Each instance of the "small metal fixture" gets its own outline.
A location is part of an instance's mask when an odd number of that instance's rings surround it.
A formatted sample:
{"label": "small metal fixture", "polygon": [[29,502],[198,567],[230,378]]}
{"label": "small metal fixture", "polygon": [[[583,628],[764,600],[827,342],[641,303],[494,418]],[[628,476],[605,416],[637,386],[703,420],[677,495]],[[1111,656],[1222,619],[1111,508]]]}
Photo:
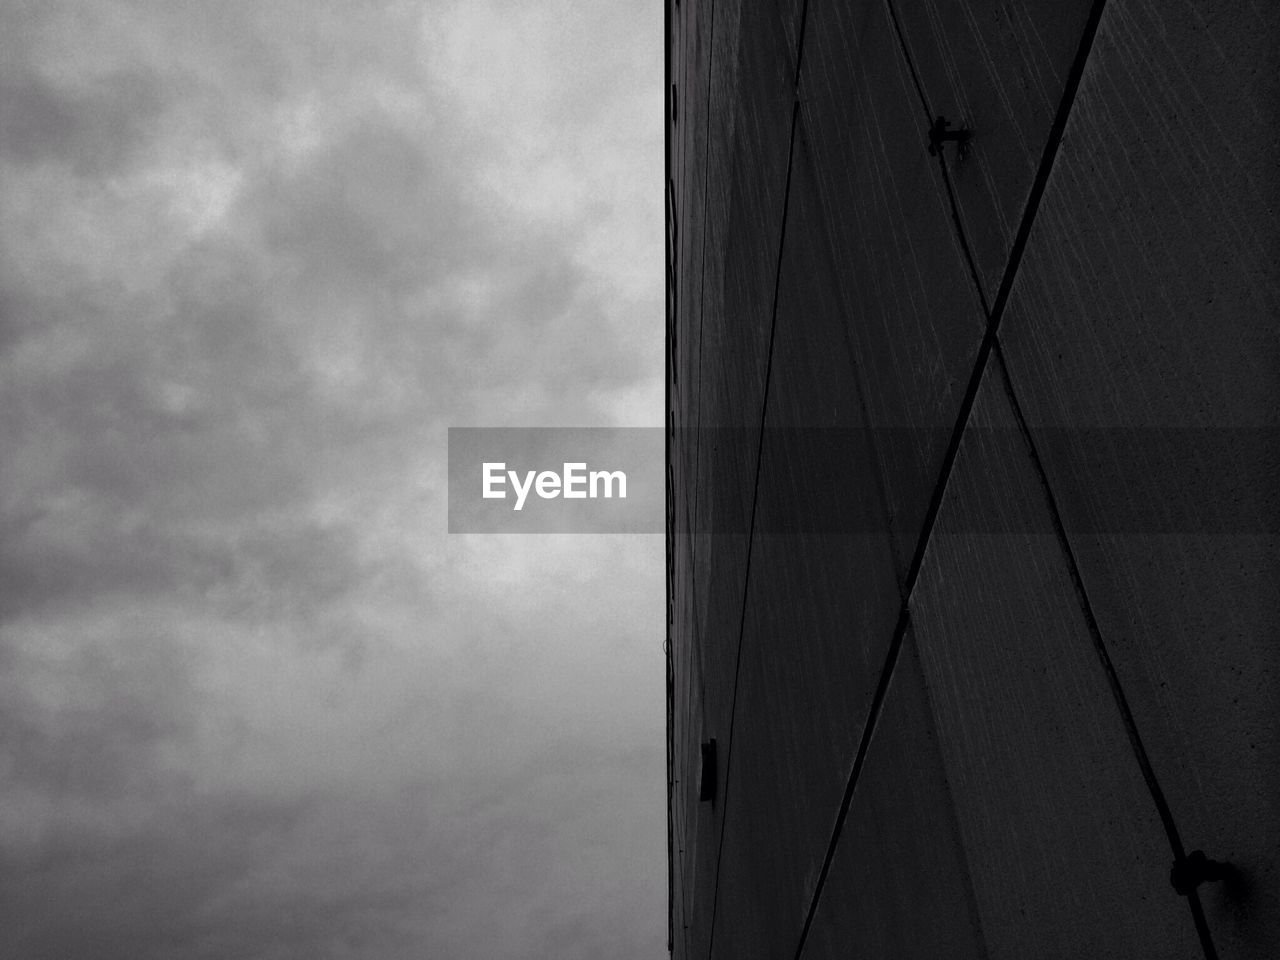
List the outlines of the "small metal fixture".
{"label": "small metal fixture", "polygon": [[699,795],[699,802],[714,802],[716,797],[717,777],[716,746],[716,738],[712,738],[701,744],[701,765]]}
{"label": "small metal fixture", "polygon": [[1209,859],[1201,850],[1196,850],[1173,863],[1170,873],[1171,884],[1179,895],[1188,896],[1202,883],[1225,879],[1227,872],[1227,864]]}
{"label": "small metal fixture", "polygon": [[939,114],[929,130],[929,144],[928,151],[931,156],[939,155],[946,141],[955,141],[957,145],[957,153],[962,156],[966,153],[969,141],[972,135],[972,131],[963,127],[951,130],[949,122]]}

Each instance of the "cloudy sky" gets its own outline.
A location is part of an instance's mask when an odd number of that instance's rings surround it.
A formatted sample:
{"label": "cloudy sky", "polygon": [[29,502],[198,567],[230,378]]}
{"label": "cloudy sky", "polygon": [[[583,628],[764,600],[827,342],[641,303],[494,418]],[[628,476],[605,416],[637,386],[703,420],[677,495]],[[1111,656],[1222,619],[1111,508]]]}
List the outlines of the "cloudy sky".
{"label": "cloudy sky", "polygon": [[641,958],[666,952],[661,537],[447,536],[444,459],[447,426],[662,425],[662,5],[627,0],[0,0],[0,955],[17,960]]}

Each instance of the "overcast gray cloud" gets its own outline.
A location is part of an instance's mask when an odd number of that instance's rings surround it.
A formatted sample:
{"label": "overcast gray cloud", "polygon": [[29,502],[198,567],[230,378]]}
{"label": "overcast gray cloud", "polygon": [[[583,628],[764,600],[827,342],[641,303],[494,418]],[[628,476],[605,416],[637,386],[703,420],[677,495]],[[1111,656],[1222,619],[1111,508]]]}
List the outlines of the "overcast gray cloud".
{"label": "overcast gray cloud", "polygon": [[171,0],[1,0],[0,22],[0,956],[26,959],[655,957],[665,950],[665,862],[662,713],[662,544],[660,538],[446,536],[445,445],[448,425],[655,425],[661,422],[661,7],[646,3]]}

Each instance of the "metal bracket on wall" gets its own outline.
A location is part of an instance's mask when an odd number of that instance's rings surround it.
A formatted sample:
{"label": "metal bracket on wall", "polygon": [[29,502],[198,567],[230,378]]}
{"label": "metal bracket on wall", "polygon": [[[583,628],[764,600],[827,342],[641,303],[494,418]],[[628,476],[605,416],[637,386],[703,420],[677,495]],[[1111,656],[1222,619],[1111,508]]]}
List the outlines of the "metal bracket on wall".
{"label": "metal bracket on wall", "polygon": [[1174,862],[1170,872],[1170,882],[1179,895],[1188,896],[1202,883],[1225,879],[1229,868],[1227,864],[1209,859],[1201,850],[1196,850]]}
{"label": "metal bracket on wall", "polygon": [[699,802],[709,801],[714,803],[716,797],[717,777],[716,744],[715,737],[701,744],[701,764],[699,794]]}
{"label": "metal bracket on wall", "polygon": [[929,144],[928,151],[931,156],[939,155],[946,141],[956,141],[958,155],[963,156],[967,153],[968,144],[973,132],[967,128],[962,127],[952,130],[948,121],[943,116],[938,115],[929,130]]}

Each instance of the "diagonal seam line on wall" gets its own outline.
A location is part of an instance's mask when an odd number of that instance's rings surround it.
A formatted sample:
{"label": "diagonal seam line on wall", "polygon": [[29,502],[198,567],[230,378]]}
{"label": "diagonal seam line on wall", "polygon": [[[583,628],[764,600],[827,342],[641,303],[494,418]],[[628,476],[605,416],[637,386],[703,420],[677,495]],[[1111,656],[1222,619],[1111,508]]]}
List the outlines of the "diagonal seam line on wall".
{"label": "diagonal seam line on wall", "polygon": [[[947,177],[945,158],[939,157],[941,170],[948,193],[950,212],[961,251],[973,280],[984,320],[989,320],[990,312],[988,302],[978,278],[973,256],[961,227],[959,214],[954,197],[950,195],[950,183]],[[967,862],[967,853],[962,849],[966,899],[979,939],[980,955],[985,958],[988,953],[981,925],[976,896]],[[927,123],[932,115],[928,101],[901,32],[898,30],[898,39],[917,95],[923,108]],[[868,424],[866,406],[859,375],[860,363],[845,333],[864,423]],[[884,477],[880,469],[875,470],[877,488],[887,529],[892,526]],[[832,266],[836,265],[835,244],[827,217],[821,217],[826,251]],[[836,294],[842,315],[853,316],[844,302],[843,290],[837,285]],[[820,187],[821,180],[811,153],[809,157],[816,183]],[[900,559],[895,538],[889,540],[896,564]],[[890,15],[897,29],[896,13],[891,3],[886,2]],[[954,804],[950,804],[954,829],[958,832],[959,826],[955,816]],[[872,446],[872,461],[880,463],[874,442]],[[807,935],[807,929],[802,932],[798,954]],[[904,602],[905,592],[900,597],[900,602]],[[899,584],[900,591],[905,589],[904,584]]]}
{"label": "diagonal seam line on wall", "polygon": [[[687,840],[687,823],[681,818],[679,839],[676,835],[674,800],[675,765],[683,760],[683,748],[677,760],[674,738],[674,720],[675,698],[673,681],[667,703],[668,777],[667,817],[668,821],[668,952],[674,949],[674,913],[676,900],[674,865],[676,844]],[[698,343],[699,347],[697,398],[701,396],[702,366],[701,362],[702,322],[705,303],[705,281],[706,213],[709,191],[707,187],[710,153],[709,148],[703,159],[703,186],[704,194],[703,219],[704,229],[701,247],[699,276],[700,298]],[[704,113],[704,141],[709,145],[711,82],[714,60],[715,3],[711,0],[711,24],[708,36],[706,107]],[[670,4],[664,4],[664,28],[666,36],[664,55],[664,93],[672,87],[672,44],[674,32],[674,14]],[[672,346],[671,325],[669,321],[666,327],[666,408],[668,418],[672,409]],[[671,184],[671,131],[671,104],[666,104],[665,147],[665,182]],[[692,678],[694,659],[699,642],[695,623],[687,648],[688,676]],[[669,636],[667,647],[668,672],[674,677],[674,644]],[[667,476],[671,477],[673,436],[668,436],[666,455]],[[669,558],[674,552],[674,530],[667,529],[667,553]],[[665,231],[669,265],[678,254],[670,248],[671,229]],[[688,924],[683,922],[682,938],[688,955]],[[695,447],[693,463],[695,481],[692,489],[696,489],[696,477],[699,451]],[[671,610],[671,577],[669,572],[667,582],[667,604]],[[690,525],[688,499],[682,497],[686,518],[686,525]],[[681,912],[687,921],[688,909],[682,898]],[[692,599],[694,617],[697,611],[695,588]],[[693,542],[690,538],[689,548],[691,564],[693,559]],[[668,500],[674,499],[674,491],[668,489]],[[678,217],[678,210],[673,209],[668,215]],[[667,306],[670,313],[670,292]],[[680,136],[681,146],[686,138]],[[686,692],[691,691],[686,681]]]}
{"label": "diagonal seam line on wall", "polygon": [[782,190],[782,223],[778,233],[778,260],[773,275],[773,304],[769,321],[769,349],[764,364],[764,388],[760,403],[760,427],[755,449],[755,480],[751,490],[751,515],[746,532],[746,567],[742,575],[742,606],[737,627],[737,650],[733,664],[733,689],[728,720],[728,745],[724,753],[724,807],[721,811],[721,824],[716,852],[716,877],[712,892],[712,914],[707,942],[707,955],[709,960],[716,945],[716,914],[719,907],[719,876],[724,848],[724,830],[728,817],[728,789],[733,752],[733,725],[737,716],[737,695],[742,665],[742,639],[746,626],[746,610],[751,582],[751,547],[755,539],[755,508],[759,501],[760,485],[760,469],[764,456],[764,426],[769,408],[769,387],[773,372],[773,341],[778,327],[778,295],[782,282],[782,255],[786,250],[787,216],[791,206],[791,172],[795,164],[796,126],[800,121],[800,65],[804,63],[805,24],[809,16],[809,0],[805,0],[800,9],[799,37],[797,35],[795,73],[792,77],[791,130],[787,137],[787,170],[786,185]]}
{"label": "diagonal seam line on wall", "polygon": [[[689,695],[686,702],[691,701],[693,688],[690,684],[693,679],[695,663],[697,668],[697,688],[701,692],[705,685],[705,672],[701,657],[702,645],[698,609],[696,580],[693,575],[695,559],[692,530],[690,530],[689,540],[690,586],[690,601],[692,609],[690,620],[691,637],[689,646],[690,650],[687,689]],[[689,939],[690,935],[687,920],[692,908],[693,884],[690,883],[685,891],[686,895],[682,900],[682,913],[686,920],[684,925],[685,957],[690,955]],[[687,820],[682,820],[681,829],[681,839],[687,842],[690,838]],[[699,702],[705,713],[705,697],[699,695]],[[686,524],[690,523],[687,502],[686,504]],[[701,716],[699,726],[705,726],[705,716]],[[686,708],[686,719],[692,710]],[[688,744],[687,729],[684,744]],[[695,859],[691,853],[690,857],[691,865]],[[683,859],[681,879],[683,883]],[[696,841],[696,835],[692,838]]]}
{"label": "diagonal seam line on wall", "polygon": [[[904,586],[904,599],[873,697],[795,953],[796,960],[800,959],[829,875],[833,858],[852,800],[910,621],[910,601],[919,576],[945,492],[990,356],[996,346],[999,326],[1024,253],[1094,41],[1106,0],[1094,0],[1022,214],[1005,269],[939,471]],[[905,56],[909,58],[891,0],[885,0]],[[918,78],[913,65],[909,62],[913,78]]]}
{"label": "diagonal seam line on wall", "polygon": [[[703,375],[703,329],[706,306],[706,249],[708,229],[707,211],[709,203],[710,130],[715,33],[715,0],[710,0],[710,25],[707,38],[706,97],[704,112],[704,131],[702,235],[699,256],[698,364],[695,409],[700,418]],[[690,581],[692,612],[692,635],[689,642],[688,681],[692,681],[696,659],[700,688],[703,675],[700,656],[701,637],[696,620],[698,615],[696,577],[696,543],[694,537],[697,522],[698,502],[695,494],[693,500],[691,517],[688,497],[684,502],[689,540]],[[691,883],[682,902],[684,952],[687,957],[690,953],[688,919],[691,908]],[[692,465],[693,483],[689,489],[696,491],[700,469],[701,429],[695,429]],[[687,849],[689,837],[688,823],[682,820],[682,838]],[[687,682],[686,687],[692,696],[693,687]],[[687,737],[681,747],[688,744]],[[681,879],[683,883],[683,857]]]}
{"label": "diagonal seam line on wall", "polygon": [[[955,239],[959,242],[963,256],[978,295],[986,321],[990,324],[992,312],[971,248],[964,230],[960,213],[943,152],[938,150],[938,160],[955,232]],[[932,124],[934,115],[912,57],[892,0],[885,0],[885,4],[904,59],[906,63],[924,114],[926,124]]]}
{"label": "diagonal seam line on wall", "polygon": [[[1059,507],[1032,433],[1016,394],[1010,371],[1001,346],[998,341],[995,346],[996,364],[1022,438],[1027,446],[1033,466],[1047,504],[1055,534],[1066,561],[1073,589],[1085,620],[1092,643],[1124,726],[1129,743],[1168,839],[1175,861],[1184,859],[1185,849],[1168,803],[1154,771],[1118,675],[1105,644],[1074,550],[1065,528]],[[1207,960],[1217,960],[1217,954],[1198,893],[1194,888],[1187,896],[1195,927]]]}
{"label": "diagonal seam line on wall", "polygon": [[[958,206],[943,152],[938,150],[938,160],[955,232],[955,238],[960,244],[963,257],[978,295],[986,321],[990,324],[992,312],[971,248],[964,230]],[[892,0],[884,0],[901,50],[923,110],[926,124],[932,124],[934,116],[912,57]]]}
{"label": "diagonal seam line on wall", "polygon": [[[698,363],[696,402],[697,415],[701,418],[702,406],[701,402],[703,374],[703,325],[706,307],[705,258],[708,229],[707,212],[710,191],[709,180],[711,96],[714,58],[715,26],[715,0],[710,1],[711,24],[707,44],[707,91],[704,115],[704,148],[703,191],[702,238],[699,269]],[[700,466],[701,430],[695,430],[693,466],[694,476],[693,490],[697,491],[697,479]],[[693,520],[697,522],[697,500],[695,495]]]}
{"label": "diagonal seam line on wall", "polygon": [[[865,379],[856,348],[849,335],[849,319],[855,315],[846,299],[843,287],[837,281],[834,285],[837,311],[844,322],[840,324],[849,361],[861,421],[868,437],[869,461],[876,466],[873,472],[881,519],[884,523],[895,572],[900,560],[895,539],[892,535],[892,515],[879,444],[873,430],[863,385]],[[827,265],[835,277],[840,273],[835,243],[828,218],[820,215],[823,244]],[[803,149],[813,181],[813,190],[820,209],[825,205],[822,193],[822,181],[812,149]],[[802,136],[801,147],[807,147]]]}
{"label": "diagonal seam line on wall", "polygon": [[788,216],[796,131],[799,115],[799,99],[793,99],[792,116],[790,125],[788,159],[774,287],[769,339],[762,399],[752,500],[746,543],[746,563],[743,580],[743,596],[735,660],[734,681],[731,699],[728,745],[725,754],[725,784],[716,857],[715,877],[712,894],[712,908],[708,941],[708,959],[713,954],[720,871],[728,808],[730,774],[734,743],[733,732],[738,694],[746,613],[748,601],[754,529],[760,482],[764,436],[777,318],[777,309]]}
{"label": "diagonal seam line on wall", "polygon": [[[1086,620],[1093,645],[1124,726],[1133,753],[1169,841],[1175,860],[1185,857],[1185,850],[1167,801],[1151,764],[1118,676],[1105,645],[1073,548],[1063,525],[1060,512],[1034,438],[1022,412],[1000,342],[996,336],[993,345],[1004,385],[1045,495],[1057,536],[1067,562],[1075,593]],[[981,279],[964,227],[944,154],[939,150],[939,164],[957,238],[960,244],[974,285],[990,323],[992,312],[988,307]],[[1188,900],[1195,927],[1207,960],[1218,960],[1197,890],[1193,890]],[[933,115],[913,63],[892,0],[886,0],[904,56],[907,60],[924,110],[926,122],[931,124]],[[1100,24],[1105,0],[1100,0],[1092,9],[1084,31],[1089,48]],[[1088,55],[1082,43],[1068,81],[1078,87]],[[1013,278],[1007,270],[1000,291],[1004,298],[998,301],[1001,316],[1011,290]],[[1030,230],[1018,233],[1023,245],[1017,251],[1019,263]]]}
{"label": "diagonal seam line on wall", "polygon": [[[666,690],[667,760],[667,820],[668,870],[667,913],[668,951],[674,947],[674,903],[673,852],[672,759],[671,740],[674,716],[674,700],[672,687],[669,682]],[[672,375],[670,304],[671,293],[669,286],[665,289],[664,344],[664,393],[665,397],[664,430],[672,409],[671,386]],[[664,3],[664,72],[663,95],[666,102],[671,80],[671,64],[672,14],[670,5]],[[671,179],[670,104],[664,106],[664,173],[663,177],[664,211],[667,206],[665,198]],[[673,661],[670,636],[672,601],[672,577],[669,568],[665,578],[667,622],[663,628],[667,639],[665,657],[667,674],[671,674]],[[667,484],[664,508],[668,512],[675,492],[671,488],[671,434],[667,434],[664,450],[664,475]],[[664,274],[669,270],[673,254],[670,229],[664,229],[665,257]],[[672,548],[671,529],[666,532],[668,556]]]}
{"label": "diagonal seam line on wall", "polygon": [[972,282],[977,293],[984,314],[989,324],[992,313],[971,246],[966,235],[954,189],[944,156],[939,150],[939,165],[953,225],[955,238],[959,244]]}
{"label": "diagonal seam line on wall", "polygon": [[[669,928],[674,936],[674,911],[677,895],[674,885],[676,877],[680,879],[681,938],[684,942],[684,956],[690,955],[688,919],[693,885],[684,883],[686,855],[692,860],[688,820],[684,813],[684,800],[674,788],[681,780],[674,773],[686,770],[688,737],[691,727],[687,725],[694,687],[702,687],[704,673],[697,652],[702,649],[697,614],[698,607],[696,581],[689,579],[690,609],[688,642],[683,645],[686,665],[680,674],[685,680],[680,708],[686,718],[686,725],[679,740],[675,735],[674,724],[676,693],[675,688],[674,643],[668,655],[673,687],[671,694],[672,710],[667,717],[668,739],[672,756],[668,790],[669,852],[672,862],[669,868]],[[674,540],[678,537],[674,523],[668,541],[668,551],[675,552]],[[690,571],[693,563],[692,536],[686,536]],[[687,500],[684,505],[686,530],[690,524]],[[680,870],[675,869],[675,854],[678,849],[680,856]],[[678,802],[680,813],[672,805]]]}
{"label": "diagonal seam line on wall", "polygon": [[[965,901],[977,941],[979,955],[984,958],[990,957],[968,850],[960,840],[961,830],[958,809],[952,794],[944,758],[939,754],[939,763],[942,767],[950,825],[958,846],[961,863]],[[956,241],[972,282],[985,323],[989,324],[991,319],[991,307],[976,263],[976,259],[967,237],[943,151],[939,150],[937,159],[953,228],[952,237]],[[892,0],[885,1],[901,51],[921,105],[926,126],[932,126],[934,114],[917,70]],[[932,718],[933,714],[932,694],[928,688],[928,683],[922,678],[925,699]]]}
{"label": "diagonal seam line on wall", "polygon": [[743,582],[743,595],[735,663],[733,691],[731,697],[729,733],[725,759],[725,787],[717,848],[707,955],[709,960],[713,953],[720,873],[727,819],[731,763],[734,743],[733,730],[735,723],[749,585],[756,510],[758,501],[765,430],[777,319],[777,314],[795,151],[796,132],[800,117],[799,85],[809,0],[804,0],[801,11],[792,93],[792,112],[788,144],[788,156],[771,313],[770,331],[762,398],[752,502],[746,542],[747,551]]}

